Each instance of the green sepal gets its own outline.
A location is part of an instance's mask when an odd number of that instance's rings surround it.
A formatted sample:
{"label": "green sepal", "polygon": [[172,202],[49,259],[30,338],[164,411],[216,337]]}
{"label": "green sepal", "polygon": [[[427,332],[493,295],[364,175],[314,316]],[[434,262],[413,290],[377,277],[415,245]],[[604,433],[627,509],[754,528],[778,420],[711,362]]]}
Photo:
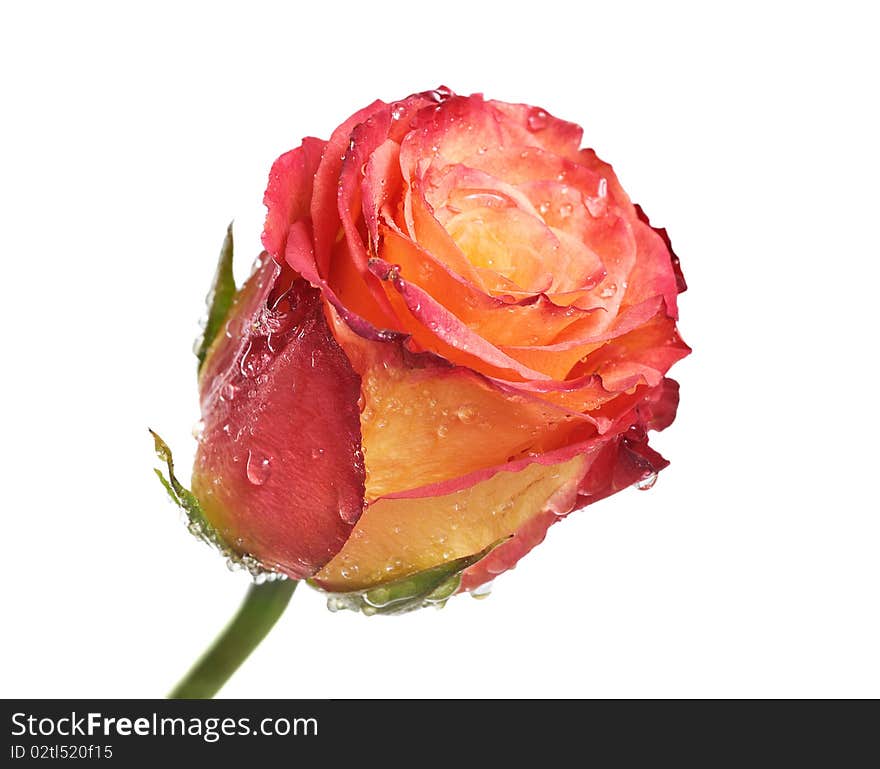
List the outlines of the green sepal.
{"label": "green sepal", "polygon": [[[327,605],[333,611],[344,609],[362,612],[367,615],[382,614],[400,614],[428,606],[442,607],[460,586],[462,572],[485,557],[500,544],[507,541],[508,537],[497,541],[475,554],[457,559],[405,577],[375,586],[365,590],[342,593],[329,593]],[[308,581],[311,586],[321,588],[312,581]]]}
{"label": "green sepal", "polygon": [[211,288],[206,298],[206,303],[208,311],[206,324],[202,336],[196,345],[195,352],[199,362],[197,369],[201,369],[211,345],[223,327],[228,315],[236,293],[236,287],[233,272],[233,244],[232,223],[230,223],[222,245],[214,277]]}
{"label": "green sepal", "polygon": [[229,545],[207,519],[196,496],[179,482],[174,472],[174,464],[171,450],[161,437],[151,429],[148,429],[154,440],[156,454],[167,466],[167,478],[158,467],[154,471],[173,502],[186,513],[188,521],[187,528],[196,538],[216,548],[227,561],[227,565],[230,570],[242,569],[247,571],[257,584],[285,577],[266,566],[251,554],[238,552]]}
{"label": "green sepal", "polygon": [[186,514],[188,519],[188,529],[195,536],[225,552],[230,549],[218,532],[207,520],[195,495],[181,484],[174,473],[174,464],[171,450],[159,435],[151,429],[149,431],[154,440],[156,455],[166,464],[168,474],[167,479],[160,469],[154,467],[154,471],[171,498]]}

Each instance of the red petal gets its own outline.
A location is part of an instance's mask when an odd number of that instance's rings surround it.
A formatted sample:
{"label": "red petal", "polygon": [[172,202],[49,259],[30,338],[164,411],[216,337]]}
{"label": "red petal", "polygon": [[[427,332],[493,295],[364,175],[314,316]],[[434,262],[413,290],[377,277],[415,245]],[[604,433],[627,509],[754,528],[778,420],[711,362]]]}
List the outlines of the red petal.
{"label": "red petal", "polygon": [[314,181],[314,191],[311,203],[311,217],[314,227],[315,257],[319,273],[325,277],[328,273],[332,244],[334,243],[340,223],[337,207],[338,183],[345,155],[350,149],[352,131],[358,124],[363,122],[369,117],[388,109],[388,105],[378,100],[354,114],[334,131],[324,150]]}
{"label": "red petal", "polygon": [[687,289],[687,285],[680,264],[680,260],[673,250],[670,238],[666,229],[654,227],[650,224],[650,220],[640,205],[636,204],[635,210],[640,220],[652,228],[655,233],[662,239],[670,255],[672,265],[676,281],[676,285],[678,293],[684,293]]}
{"label": "red petal", "polygon": [[[648,395],[642,402],[642,409],[634,412],[638,419],[630,429],[599,446],[598,450],[586,454],[589,463],[575,493],[567,498],[560,496],[550,502],[550,510],[543,510],[523,525],[509,542],[502,544],[485,558],[463,573],[460,591],[472,590],[515,566],[518,561],[544,539],[548,528],[574,510],[580,509],[660,472],[669,462],[648,446],[646,428],[652,428],[674,418],[675,405],[669,402],[678,389],[670,387]],[[662,416],[654,416],[652,405],[657,407]]]}
{"label": "red petal", "polygon": [[303,141],[301,146],[282,155],[274,163],[270,171],[268,183],[264,197],[267,213],[262,240],[264,246],[271,256],[280,261],[284,253],[288,232],[292,223],[308,215],[311,201],[314,175],[318,167],[325,144],[322,140],[307,136]]}
{"label": "red petal", "polygon": [[229,317],[229,337],[221,337],[206,362],[201,380],[203,428],[193,472],[193,489],[209,520],[231,546],[296,579],[311,576],[340,550],[363,509],[364,482],[358,403],[361,382],[327,327],[319,293],[286,269],[284,275],[275,262],[268,258],[243,288]]}

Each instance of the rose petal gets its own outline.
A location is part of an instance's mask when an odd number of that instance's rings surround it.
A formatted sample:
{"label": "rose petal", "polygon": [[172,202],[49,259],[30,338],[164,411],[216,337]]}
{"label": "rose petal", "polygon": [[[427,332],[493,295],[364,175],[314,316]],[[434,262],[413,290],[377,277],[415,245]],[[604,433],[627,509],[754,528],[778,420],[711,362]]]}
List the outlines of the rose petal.
{"label": "rose petal", "polygon": [[254,556],[266,566],[298,579],[314,574],[343,546],[362,510],[364,480],[358,407],[360,380],[327,327],[319,294],[302,279],[294,279],[289,289],[275,292],[271,306],[267,300],[278,285],[279,266],[268,258],[241,291],[230,314],[230,337],[224,337],[206,363],[201,380],[203,428],[193,472],[193,490],[210,522],[237,552]]}
{"label": "rose petal", "polygon": [[402,324],[411,334],[414,341],[424,349],[436,352],[452,362],[471,367],[480,372],[492,375],[502,371],[526,379],[547,379],[546,375],[531,369],[506,354],[466,326],[463,322],[417,285],[409,283],[400,277],[399,269],[378,258],[371,259],[371,269],[381,279],[398,317],[405,318]]}
{"label": "rose petal", "polygon": [[507,301],[489,295],[450,270],[400,232],[389,227],[383,227],[381,255],[386,262],[399,266],[402,278],[421,287],[433,297],[439,300],[468,326],[494,345],[514,344],[527,340],[533,344],[548,344],[555,340],[559,333],[592,311],[559,307],[545,295],[529,295],[517,302]]}
{"label": "rose petal", "polygon": [[264,198],[267,212],[262,239],[264,247],[273,258],[282,260],[285,248],[287,236],[292,223],[308,215],[313,186],[313,180],[326,143],[313,137],[308,137],[303,140],[301,146],[282,155],[274,163],[270,171],[268,183]]}
{"label": "rose petal", "polygon": [[648,392],[619,423],[620,429],[631,423],[634,427],[549,452],[379,500],[369,505],[344,549],[314,578],[323,588],[334,591],[360,589],[426,569],[465,554],[476,552],[510,534],[515,536],[463,575],[463,589],[472,589],[511,567],[542,538],[547,528],[570,511],[599,500],[663,469],[668,463],[648,446],[646,428],[669,420],[669,405],[659,406],[662,422],[655,419],[653,410],[659,398],[668,399],[668,390],[657,388],[658,398]]}
{"label": "rose petal", "polygon": [[560,334],[561,340],[548,345],[518,346],[505,346],[501,348],[505,353],[518,360],[524,365],[546,373],[551,379],[560,380],[567,379],[578,362],[586,358],[607,343],[646,323],[662,311],[663,297],[653,297],[634,307],[628,308],[614,319],[609,327],[603,328],[593,323],[588,325],[574,324]]}
{"label": "rose petal", "polygon": [[583,129],[578,125],[555,117],[542,108],[531,105],[508,103],[491,100],[487,104],[500,113],[500,118],[509,144],[524,146],[537,146],[564,157],[576,157],[583,137]]}
{"label": "rose petal", "polygon": [[669,317],[678,318],[677,302],[678,288],[671,255],[661,237],[648,225],[641,221],[634,221],[633,226],[637,247],[636,262],[627,279],[628,285],[623,301],[624,305],[635,305],[652,296],[663,296]]}
{"label": "rose petal", "polygon": [[590,417],[568,411],[530,394],[499,386],[467,369],[444,365],[430,359],[410,359],[400,344],[370,342],[351,332],[339,318],[331,323],[334,334],[362,380],[361,425],[366,462],[368,500],[464,475],[480,469],[501,464],[531,453],[542,453],[597,433],[594,421]]}
{"label": "rose petal", "polygon": [[359,123],[363,123],[367,118],[388,109],[388,105],[378,99],[365,108],[355,113],[336,129],[327,143],[314,178],[314,188],[310,211],[314,229],[314,251],[318,272],[325,277],[328,271],[332,245],[335,241],[340,224],[337,205],[338,183],[345,156],[350,147],[352,131]]}
{"label": "rose petal", "polygon": [[648,216],[640,206],[636,203],[635,210],[638,218],[647,225],[661,238],[669,253],[675,277],[677,292],[682,293],[687,290],[687,285],[680,264],[680,260],[673,250],[670,238],[666,229],[662,228],[653,227],[650,223]]}
{"label": "rose petal", "polygon": [[479,562],[465,571],[462,576],[460,591],[469,591],[496,578],[500,574],[514,567],[521,558],[544,540],[548,528],[571,513],[660,472],[669,462],[648,446],[645,429],[662,430],[674,419],[678,398],[678,384],[668,379],[669,386],[655,389],[654,393],[642,399],[644,405],[636,427],[603,444],[598,450],[585,455],[587,467],[578,481],[576,492],[564,486],[548,504],[551,509],[543,509],[522,525],[511,540],[501,545]]}
{"label": "rose petal", "polygon": [[480,288],[485,288],[482,278],[445,229],[435,217],[425,198],[420,181],[413,181],[407,188],[404,201],[406,225],[406,229],[411,239],[450,271],[459,275],[465,280]]}
{"label": "rose petal", "polygon": [[534,463],[518,472],[501,472],[477,484],[447,495],[416,499],[382,499],[370,504],[343,550],[315,576],[315,581],[325,590],[340,591],[363,589],[379,583],[403,577],[479,551],[515,532],[544,507],[559,488],[582,474],[585,459],[577,455],[564,463],[547,466]]}

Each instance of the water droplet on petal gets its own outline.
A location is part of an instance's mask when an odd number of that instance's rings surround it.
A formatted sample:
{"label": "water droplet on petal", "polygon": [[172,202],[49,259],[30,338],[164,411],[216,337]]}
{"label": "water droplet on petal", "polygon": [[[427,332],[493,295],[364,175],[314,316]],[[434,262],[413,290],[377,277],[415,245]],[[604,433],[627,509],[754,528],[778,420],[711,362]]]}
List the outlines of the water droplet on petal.
{"label": "water droplet on petal", "polygon": [[205,428],[205,424],[204,420],[199,420],[193,425],[192,432],[193,437],[197,440],[200,440]]}
{"label": "water droplet on petal", "polygon": [[655,485],[658,475],[656,472],[651,471],[634,484],[637,489],[642,490],[649,490]]}
{"label": "water droplet on petal", "polygon": [[459,420],[465,423],[469,423],[473,421],[476,416],[477,410],[472,406],[468,405],[464,405],[457,408],[456,415]]}
{"label": "water droplet on petal", "polygon": [[490,595],[493,587],[493,581],[491,580],[479,586],[470,591],[471,596],[476,599],[484,599]]}
{"label": "water droplet on petal", "polygon": [[607,212],[607,204],[606,199],[598,197],[593,197],[586,195],[584,197],[584,205],[592,218],[597,219],[603,217]]}
{"label": "water droplet on petal", "polygon": [[324,455],[325,450],[322,448],[313,448],[311,451],[311,455],[312,459],[317,459]]}
{"label": "water droplet on petal", "polygon": [[444,438],[448,433],[448,427],[443,425],[438,426],[436,431],[438,438]]}
{"label": "water droplet on petal", "polygon": [[355,564],[351,564],[353,565],[343,566],[340,570],[340,575],[345,579],[350,579],[356,576],[360,568]]}
{"label": "water droplet on petal", "polygon": [[258,486],[262,485],[267,481],[271,471],[269,458],[261,454],[249,450],[246,465],[246,474],[249,481],[253,484]]}
{"label": "water droplet on petal", "polygon": [[560,206],[559,213],[560,217],[564,219],[571,215],[573,210],[573,206],[569,203],[565,203]]}
{"label": "water droplet on petal", "polygon": [[438,103],[441,103],[449,99],[454,94],[447,86],[441,86],[426,94],[429,98]]}
{"label": "water droplet on petal", "polygon": [[249,359],[252,348],[253,342],[249,341],[240,361],[239,366],[241,374],[245,377],[248,377],[252,372],[252,363]]}
{"label": "water droplet on petal", "polygon": [[527,118],[527,126],[529,131],[536,132],[544,129],[547,127],[549,120],[549,115],[543,110],[538,108],[534,108],[529,111]]}
{"label": "water droplet on petal", "polygon": [[607,299],[612,297],[616,293],[617,289],[616,283],[610,283],[602,289],[600,293],[600,297]]}

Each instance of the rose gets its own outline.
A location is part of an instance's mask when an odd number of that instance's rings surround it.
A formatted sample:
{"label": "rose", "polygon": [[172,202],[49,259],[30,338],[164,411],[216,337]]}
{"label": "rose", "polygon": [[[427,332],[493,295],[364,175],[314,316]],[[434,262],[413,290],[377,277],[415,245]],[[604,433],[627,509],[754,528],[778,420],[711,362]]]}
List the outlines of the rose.
{"label": "rose", "polygon": [[229,312],[225,328],[209,349],[200,377],[203,424],[193,475],[193,491],[208,521],[230,548],[292,578],[313,577],[316,584],[333,592],[368,590],[449,565],[449,574],[462,569],[461,589],[473,589],[508,569],[543,538],[548,527],[568,513],[635,483],[649,485],[667,462],[648,446],[647,431],[664,429],[674,419],[679,387],[664,374],[689,351],[676,332],[676,296],[685,286],[668,240],[626,196],[611,167],[580,145],[582,130],[536,107],[457,96],[443,88],[389,104],[377,101],[347,119],[326,142],[309,138],[274,162],[266,193],[265,252]]}

